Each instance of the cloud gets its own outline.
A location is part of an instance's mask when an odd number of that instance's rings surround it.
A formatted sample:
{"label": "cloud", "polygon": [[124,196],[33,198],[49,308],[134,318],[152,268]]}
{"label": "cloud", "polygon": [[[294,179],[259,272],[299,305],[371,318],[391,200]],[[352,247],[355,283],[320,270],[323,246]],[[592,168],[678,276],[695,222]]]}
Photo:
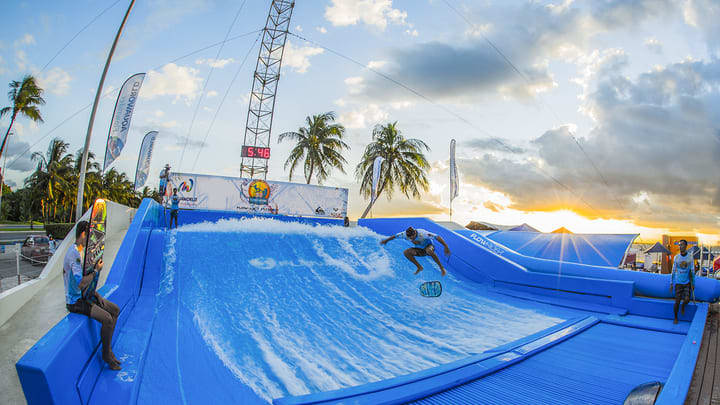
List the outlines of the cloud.
{"label": "cloud", "polygon": [[36,42],[34,36],[28,33],[26,33],[20,38],[14,41],[14,45],[16,48],[21,47],[27,45],[32,45],[36,44]]}
{"label": "cloud", "polygon": [[[613,29],[636,26],[646,19],[676,10],[671,0],[638,0],[630,2],[593,2],[579,6],[569,3],[562,7],[547,7],[540,2],[504,3],[500,6],[486,2],[463,11],[475,24],[469,32],[483,32],[484,37],[470,35],[465,43],[433,41],[386,50],[386,59],[389,63],[382,72],[436,101],[466,102],[497,95],[518,100],[529,100],[557,85],[548,67],[551,60],[573,62],[591,42],[594,37]],[[407,91],[397,86],[389,86],[387,80],[367,72],[364,76],[367,84],[364,95],[367,100],[407,98]],[[486,37],[501,51],[502,56],[486,42]],[[512,23],[487,25],[494,21],[512,21]],[[457,24],[465,24],[460,19]]]}
{"label": "cloud", "polygon": [[303,47],[297,47],[290,41],[286,42],[283,58],[284,65],[291,68],[298,73],[305,73],[310,66],[309,57],[317,55],[324,53],[324,49],[316,47],[307,46]]}
{"label": "cloud", "polygon": [[297,30],[295,31],[302,32],[303,32],[303,30],[301,26],[300,25],[296,25],[295,29]]}
{"label": "cloud", "polygon": [[195,63],[199,65],[206,65],[211,67],[220,69],[236,61],[232,58],[224,59],[216,59],[210,58],[208,59],[198,59]]}
{"label": "cloud", "polygon": [[520,147],[511,145],[508,140],[496,137],[492,138],[477,138],[464,142],[464,145],[470,148],[485,151],[496,151],[515,154],[523,154],[526,150]]}
{"label": "cloud", "polygon": [[350,129],[367,128],[383,121],[387,120],[389,116],[388,112],[384,110],[376,104],[368,104],[367,106],[346,112],[340,115],[339,120],[346,128]]}
{"label": "cloud", "polygon": [[347,86],[349,95],[353,95],[360,94],[364,89],[364,78],[360,76],[356,76],[354,77],[349,77],[344,80],[344,82]]}
{"label": "cloud", "polygon": [[214,90],[211,90],[206,93],[206,97],[209,98],[216,97],[218,94],[218,92]]}
{"label": "cloud", "polygon": [[44,73],[41,73],[38,77],[38,84],[46,91],[52,94],[59,95],[63,95],[67,94],[70,87],[70,82],[72,81],[72,77],[60,67],[55,67]]}
{"label": "cloud", "polygon": [[316,26],[316,30],[321,33],[324,34],[328,33],[327,32],[327,29],[325,27],[321,26],[317,27]]}
{"label": "cloud", "polygon": [[703,34],[706,40],[708,51],[713,57],[720,57],[720,44],[717,39],[720,37],[720,5],[717,1],[711,0],[686,0],[683,5],[683,15],[686,23],[699,29]]}
{"label": "cloud", "polygon": [[[30,157],[32,153],[27,149],[31,146],[29,143],[22,140],[22,138],[17,135],[11,135],[8,139],[5,151],[2,153],[8,158],[7,169],[22,172],[32,170],[36,167],[36,163],[32,161]],[[2,128],[3,136],[8,128]],[[26,152],[23,156],[19,154]]]}
{"label": "cloud", "polygon": [[401,25],[406,25],[407,12],[397,9],[392,8],[392,0],[331,0],[331,5],[327,6],[325,10],[325,18],[334,26],[343,26],[354,25],[361,23],[378,29],[384,31],[389,23]]}
{"label": "cloud", "polygon": [[4,66],[4,61],[2,56],[0,56],[0,75],[2,75],[8,72],[8,71]]}
{"label": "cloud", "polygon": [[15,53],[15,62],[17,66],[18,70],[23,71],[27,69],[28,65],[27,56],[24,50],[18,49]]}
{"label": "cloud", "polygon": [[649,38],[644,41],[644,43],[645,47],[649,49],[651,51],[658,54],[662,53],[662,44],[660,41],[655,38]]}
{"label": "cloud", "polygon": [[[636,223],[673,228],[717,230],[720,211],[720,160],[720,60],[715,59],[707,62],[691,60],[670,64],[630,78],[617,71],[601,69],[584,97],[584,110],[595,122],[587,136],[575,138],[599,170],[600,175],[578,147],[567,126],[548,130],[530,142],[537,151],[537,157],[519,156],[498,157],[488,153],[476,159],[459,159],[463,181],[503,192],[512,199],[511,208],[525,210],[548,210],[559,207],[570,207],[589,216],[629,215]],[[556,183],[548,174],[573,190],[569,191]]]}
{"label": "cloud", "polygon": [[145,98],[150,99],[160,96],[175,96],[174,102],[183,98],[187,104],[192,101],[198,94],[203,80],[198,76],[199,70],[185,66],[179,66],[171,63],[166,65],[159,71],[151,70],[148,74],[141,92],[141,96]]}

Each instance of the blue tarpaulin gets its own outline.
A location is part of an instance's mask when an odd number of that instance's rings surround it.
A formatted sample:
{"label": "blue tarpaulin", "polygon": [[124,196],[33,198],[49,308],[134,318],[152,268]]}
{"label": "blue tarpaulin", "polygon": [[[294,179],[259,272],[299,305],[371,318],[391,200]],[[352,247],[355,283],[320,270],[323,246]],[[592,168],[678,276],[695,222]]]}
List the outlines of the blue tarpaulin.
{"label": "blue tarpaulin", "polygon": [[604,266],[619,267],[622,263],[625,254],[632,243],[638,235],[634,234],[582,234],[526,232],[520,231],[498,231],[485,235],[490,239],[522,254],[528,256],[552,260]]}

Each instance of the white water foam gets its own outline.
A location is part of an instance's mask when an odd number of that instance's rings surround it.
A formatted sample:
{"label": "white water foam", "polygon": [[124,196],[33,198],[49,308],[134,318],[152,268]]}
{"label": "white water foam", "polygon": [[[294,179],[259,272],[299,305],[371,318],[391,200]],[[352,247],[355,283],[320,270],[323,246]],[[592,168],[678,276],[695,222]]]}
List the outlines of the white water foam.
{"label": "white water foam", "polygon": [[280,387],[267,377],[267,376],[250,356],[244,356],[242,361],[243,367],[242,371],[234,360],[235,356],[235,351],[230,342],[217,338],[205,317],[201,315],[201,311],[193,311],[193,319],[205,342],[233,375],[253,390],[257,394],[269,402],[274,398],[282,396],[283,392]]}
{"label": "white water foam", "polygon": [[365,227],[346,227],[330,225],[312,225],[295,222],[290,222],[282,221],[270,218],[255,218],[227,219],[221,219],[216,222],[206,222],[184,225],[178,228],[176,232],[215,232],[261,233],[276,234],[298,234],[322,237],[342,238],[344,239],[362,237],[372,237],[380,240],[383,236],[376,233]]}
{"label": "white water foam", "polygon": [[165,248],[165,263],[157,295],[159,297],[165,296],[172,292],[174,288],[175,265],[176,259],[176,252],[175,248],[176,242],[176,231],[170,231]]}

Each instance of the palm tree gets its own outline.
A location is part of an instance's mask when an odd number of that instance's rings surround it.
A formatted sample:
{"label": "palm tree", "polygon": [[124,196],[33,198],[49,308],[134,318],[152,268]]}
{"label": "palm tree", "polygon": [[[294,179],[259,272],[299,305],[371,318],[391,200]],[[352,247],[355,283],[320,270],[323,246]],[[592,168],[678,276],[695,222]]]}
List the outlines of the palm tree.
{"label": "palm tree", "polygon": [[429,147],[422,141],[417,139],[405,139],[397,127],[397,121],[383,126],[377,125],[373,130],[372,136],[373,140],[366,148],[361,161],[356,168],[355,174],[357,179],[361,181],[361,194],[367,198],[371,196],[373,164],[377,156],[384,158],[381,168],[379,182],[376,199],[371,201],[361,216],[365,218],[378,196],[384,191],[390,200],[396,186],[407,197],[420,198],[420,190],[427,191],[429,184],[426,172],[430,166],[422,151],[429,151]]}
{"label": "palm tree", "polygon": [[342,154],[343,149],[348,149],[348,145],[342,140],[345,134],[345,128],[340,124],[333,124],[335,117],[335,112],[326,112],[326,113],[306,118],[306,127],[299,128],[297,132],[287,132],[279,135],[278,142],[288,139],[296,140],[296,144],[286,161],[284,166],[286,170],[290,168],[288,180],[292,181],[293,172],[303,158],[303,167],[306,183],[309,184],[314,173],[319,185],[329,176],[330,169],[336,168],[345,173],[343,165],[347,163]]}
{"label": "palm tree", "polygon": [[58,206],[63,206],[68,194],[72,194],[72,190],[69,186],[69,180],[72,176],[73,158],[71,154],[66,153],[69,146],[69,144],[58,138],[52,140],[45,155],[41,153],[36,152],[31,155],[32,160],[39,162],[35,171],[26,181],[26,185],[35,191],[40,198],[41,213],[44,220],[53,219],[57,218],[57,210]]}
{"label": "palm tree", "polygon": [[1,158],[9,135],[13,125],[18,115],[24,116],[35,122],[44,123],[38,107],[40,105],[44,105],[45,101],[42,97],[44,90],[37,85],[36,80],[32,75],[26,75],[21,82],[17,81],[13,81],[9,84],[10,90],[8,93],[8,97],[12,105],[0,109],[0,118],[10,114],[11,120],[0,147],[0,158]]}

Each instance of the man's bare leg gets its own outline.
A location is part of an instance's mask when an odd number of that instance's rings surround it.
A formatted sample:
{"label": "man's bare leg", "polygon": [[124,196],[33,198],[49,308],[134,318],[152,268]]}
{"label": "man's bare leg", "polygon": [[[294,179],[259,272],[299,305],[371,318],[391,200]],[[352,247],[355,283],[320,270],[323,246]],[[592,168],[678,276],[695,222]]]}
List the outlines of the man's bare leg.
{"label": "man's bare leg", "polygon": [[438,257],[435,253],[434,251],[432,252],[428,252],[428,253],[432,259],[436,262],[439,267],[441,271],[441,275],[444,276],[446,275],[446,271],[440,261]]}
{"label": "man's bare leg", "polygon": [[410,249],[406,249],[404,252],[405,257],[415,265],[416,265],[417,269],[414,274],[416,275],[423,270],[423,268],[416,259],[414,254],[413,253]]}

